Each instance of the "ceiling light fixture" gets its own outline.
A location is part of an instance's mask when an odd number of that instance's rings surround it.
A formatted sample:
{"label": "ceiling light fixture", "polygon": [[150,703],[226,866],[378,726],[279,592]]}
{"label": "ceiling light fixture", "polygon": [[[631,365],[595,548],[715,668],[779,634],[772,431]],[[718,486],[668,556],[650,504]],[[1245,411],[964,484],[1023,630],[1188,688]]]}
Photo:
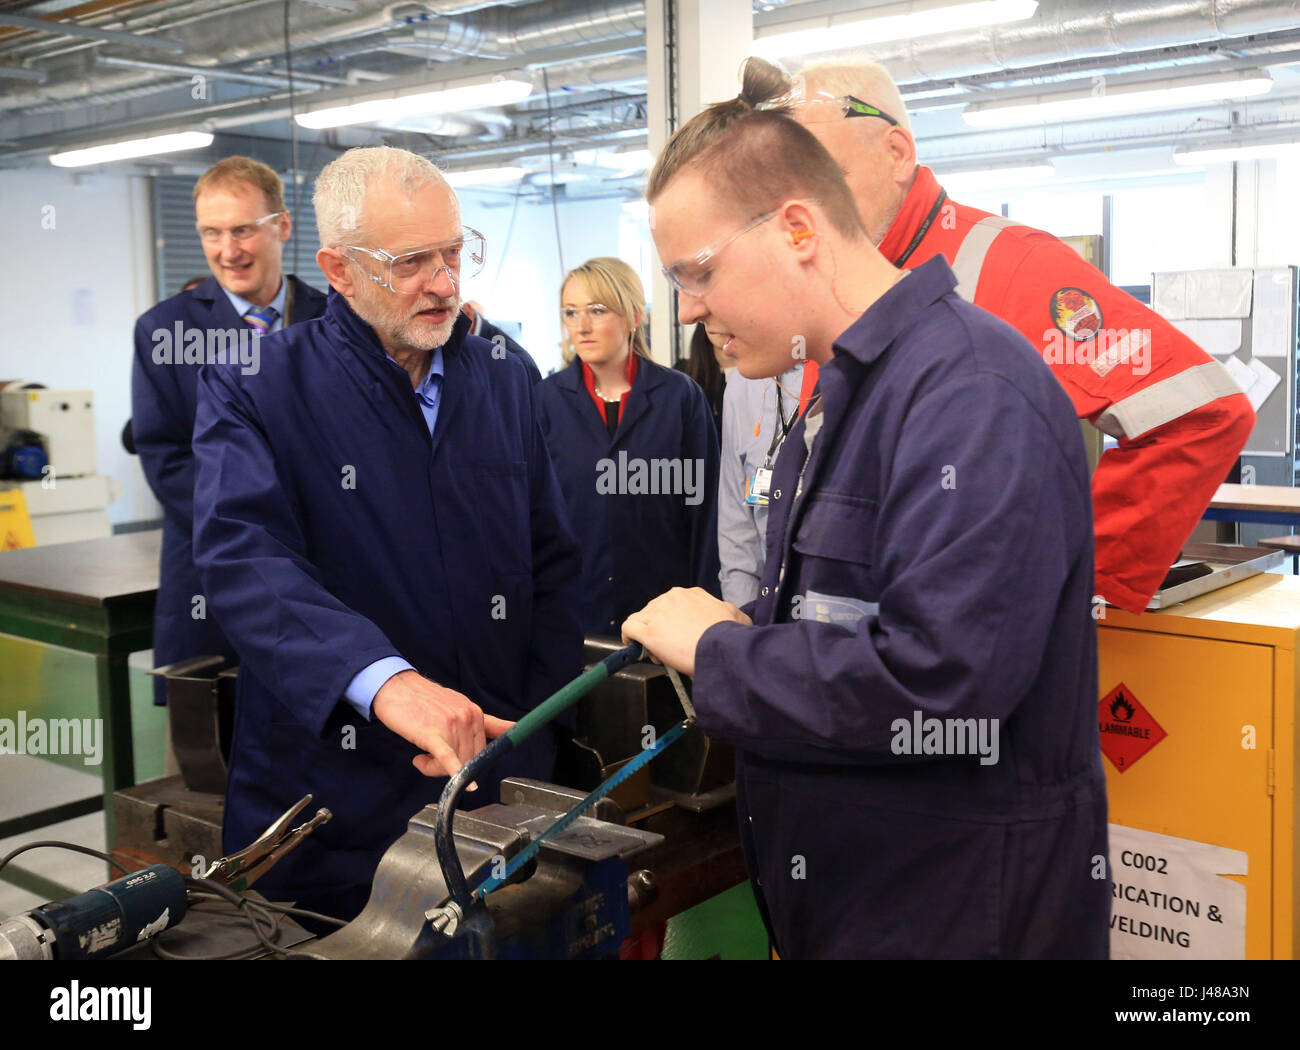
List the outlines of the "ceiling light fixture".
{"label": "ceiling light fixture", "polygon": [[1285,156],[1300,155],[1300,139],[1294,138],[1270,142],[1253,141],[1233,143],[1209,143],[1176,148],[1173,152],[1173,163],[1183,166],[1200,167],[1218,164],[1266,159],[1274,159]]}
{"label": "ceiling light fixture", "polygon": [[311,129],[321,129],[396,120],[420,114],[456,112],[469,109],[497,107],[516,103],[532,94],[533,86],[530,80],[495,76],[434,91],[383,95],[348,104],[322,107],[297,115],[295,119],[300,126]]}
{"label": "ceiling light fixture", "polygon": [[768,59],[859,47],[886,42],[975,29],[1025,20],[1033,16],[1038,8],[1038,0],[979,0],[955,3],[951,0],[935,3],[900,3],[877,9],[864,19],[860,11],[796,23],[807,28],[790,29],[791,22],[758,28],[751,50],[755,54]]}
{"label": "ceiling light fixture", "polygon": [[963,120],[972,127],[1003,127],[1053,123],[1066,120],[1082,119],[1263,95],[1272,89],[1273,80],[1261,70],[1250,70],[1241,73],[1200,75],[1142,82],[1096,79],[1092,87],[972,104],[963,109]]}
{"label": "ceiling light fixture", "polygon": [[61,167],[77,167],[186,150],[201,149],[212,144],[214,137],[211,133],[190,131],[148,137],[63,151],[49,155],[50,164]]}
{"label": "ceiling light fixture", "polygon": [[1055,168],[1051,162],[1042,162],[948,172],[936,171],[936,176],[946,190],[960,194],[1000,188],[1012,188],[1042,183],[1055,175]]}

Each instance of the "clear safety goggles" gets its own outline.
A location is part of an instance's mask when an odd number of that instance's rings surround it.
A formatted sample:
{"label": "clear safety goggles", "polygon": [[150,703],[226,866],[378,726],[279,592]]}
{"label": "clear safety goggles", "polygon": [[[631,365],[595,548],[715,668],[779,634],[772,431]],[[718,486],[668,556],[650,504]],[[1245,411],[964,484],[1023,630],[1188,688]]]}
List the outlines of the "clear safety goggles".
{"label": "clear safety goggles", "polygon": [[202,241],[208,244],[215,244],[220,243],[227,231],[236,242],[242,243],[252,240],[265,230],[266,225],[282,216],[285,212],[281,211],[263,216],[250,223],[243,224],[227,229],[215,227],[206,227],[195,225]]}
{"label": "clear safety goggles", "polygon": [[[779,208],[756,217],[721,241],[704,249],[688,259],[661,269],[662,273],[669,283],[679,291],[697,297],[707,294],[713,276],[712,263],[723,250],[734,241],[768,221],[779,213]],[[806,199],[801,203],[812,204],[820,203],[815,199]]]}
{"label": "clear safety goggles", "polygon": [[882,119],[892,126],[900,126],[900,121],[879,107],[851,95],[838,95],[825,91],[807,92],[801,80],[796,80],[795,85],[790,92],[755,106],[759,110],[797,111],[800,120],[806,123],[827,123],[842,119],[865,117]]}
{"label": "clear safety goggles", "polygon": [[397,293],[407,294],[422,290],[440,269],[445,269],[456,287],[465,279],[474,277],[482,271],[485,260],[485,237],[471,227],[464,227],[461,235],[449,240],[420,246],[395,254],[379,249],[353,245],[341,245],[340,250],[361,267],[370,280]]}
{"label": "clear safety goggles", "polygon": [[614,316],[614,311],[603,304],[593,303],[585,307],[565,307],[561,310],[563,323],[566,327],[571,328],[579,326],[583,317],[587,318],[593,326],[599,324],[609,317]]}

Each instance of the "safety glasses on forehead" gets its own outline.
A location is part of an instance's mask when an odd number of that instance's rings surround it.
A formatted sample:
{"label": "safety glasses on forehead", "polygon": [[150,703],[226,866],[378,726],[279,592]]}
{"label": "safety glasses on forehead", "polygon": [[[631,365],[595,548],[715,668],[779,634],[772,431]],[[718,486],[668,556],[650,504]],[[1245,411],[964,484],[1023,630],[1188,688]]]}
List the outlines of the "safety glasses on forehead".
{"label": "safety glasses on forehead", "polygon": [[785,111],[798,109],[801,120],[807,123],[822,123],[861,117],[873,117],[883,120],[892,126],[901,126],[901,122],[885,111],[852,95],[837,95],[824,91],[806,93],[797,88],[788,94],[758,105],[757,109]]}
{"label": "safety glasses on forehead", "polygon": [[[669,283],[679,291],[697,297],[706,294],[712,278],[711,263],[726,247],[739,238],[755,229],[778,214],[781,209],[777,208],[755,218],[718,243],[705,248],[687,260],[662,268],[662,273]],[[804,199],[800,203],[819,204],[817,199]]]}
{"label": "safety glasses on forehead", "polygon": [[454,285],[481,273],[485,260],[485,239],[480,232],[465,226],[460,236],[447,240],[415,247],[397,254],[378,249],[354,245],[340,245],[338,250],[359,266],[370,280],[397,293],[406,294],[422,290],[440,269],[446,269]]}

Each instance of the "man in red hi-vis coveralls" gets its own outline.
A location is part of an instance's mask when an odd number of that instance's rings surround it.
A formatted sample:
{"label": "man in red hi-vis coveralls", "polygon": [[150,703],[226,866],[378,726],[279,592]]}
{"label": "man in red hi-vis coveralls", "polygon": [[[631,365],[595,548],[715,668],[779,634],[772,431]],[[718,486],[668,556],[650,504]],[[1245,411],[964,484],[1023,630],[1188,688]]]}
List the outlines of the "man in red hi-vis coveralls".
{"label": "man in red hi-vis coveralls", "polygon": [[930,169],[917,164],[913,135],[897,87],[883,68],[871,63],[824,62],[806,67],[771,108],[790,108],[844,169],[869,234],[889,261],[909,270],[942,253],[959,278],[958,294],[1015,326],[1042,354],[1071,399],[1079,416],[1119,441],[1102,455],[1092,481],[1096,543],[1096,592],[1112,604],[1136,613],[1144,609],[1244,446],[1254,424],[1254,411],[1224,367],[1168,322],[1113,285],[1066,244],[1049,234],[949,200]]}

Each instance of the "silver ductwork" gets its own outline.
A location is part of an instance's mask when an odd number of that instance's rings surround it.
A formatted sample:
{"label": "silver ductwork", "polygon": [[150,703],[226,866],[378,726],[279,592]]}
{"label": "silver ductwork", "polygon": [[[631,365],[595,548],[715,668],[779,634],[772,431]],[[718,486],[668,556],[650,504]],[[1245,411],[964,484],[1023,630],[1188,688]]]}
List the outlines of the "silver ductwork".
{"label": "silver ductwork", "polygon": [[[644,77],[644,59],[629,53],[645,38],[644,0],[426,0],[420,3],[378,3],[362,0],[352,15],[316,5],[294,5],[289,35],[301,84],[309,80],[298,65],[315,59],[336,78],[348,72],[347,59],[368,53],[441,60],[516,59],[549,52],[551,84],[592,88],[630,87]],[[1097,62],[1100,58],[1227,40],[1251,50],[1247,36],[1300,29],[1300,0],[1041,0],[1037,16],[1026,23],[886,45],[871,52],[903,84],[1027,70],[1026,76],[1054,79],[1067,63]],[[184,41],[188,65],[237,72],[239,79],[262,78],[268,94],[200,106],[176,106],[176,116],[230,126],[283,117],[287,104],[282,90],[283,0],[242,0],[233,4],[194,0],[133,14],[107,11],[82,21],[135,33],[149,29]],[[50,76],[46,83],[0,93],[0,112],[22,110],[24,116],[120,102],[187,86],[186,81],[150,68],[109,69],[95,60],[96,48],[54,39],[0,46],[0,63],[18,64],[16,56]],[[758,0],[754,22],[759,32],[811,26],[816,20],[862,12],[861,0],[814,0],[780,3]],[[166,113],[105,121],[101,113],[89,119],[105,134],[165,119]],[[23,128],[23,148],[39,149],[50,132],[37,135]],[[377,88],[374,82],[351,91],[330,90],[340,100]],[[385,78],[384,66],[351,72]],[[135,62],[145,57],[113,48],[109,52]],[[587,48],[572,55],[554,54],[567,48]],[[56,45],[59,57],[40,57]]]}
{"label": "silver ductwork", "polygon": [[556,48],[642,37],[645,31],[645,0],[633,0],[594,8],[588,0],[546,0],[521,7],[497,7],[466,18],[444,19],[422,19],[402,25],[402,32],[377,39],[321,50],[321,57],[333,63],[380,49],[415,58],[441,58],[450,55],[481,58],[510,58]]}
{"label": "silver ductwork", "polygon": [[[589,0],[509,0],[493,3],[450,0],[446,2],[398,3],[342,21],[326,9],[305,7],[294,13],[289,44],[300,58],[320,54],[333,63],[358,54],[389,49],[426,58],[433,47],[445,57],[515,58],[537,50],[631,38],[644,35],[644,2],[619,2],[593,10]],[[106,72],[88,50],[43,67],[50,79],[39,89],[0,94],[0,109],[43,108],[62,101],[102,105],[174,87],[145,72]],[[278,0],[241,14],[222,38],[235,40],[212,55],[210,24],[190,31],[164,21],[158,27],[181,38],[191,56],[191,64],[226,68],[280,57],[283,53],[283,7]],[[397,36],[399,43],[390,47],[388,36]]]}

